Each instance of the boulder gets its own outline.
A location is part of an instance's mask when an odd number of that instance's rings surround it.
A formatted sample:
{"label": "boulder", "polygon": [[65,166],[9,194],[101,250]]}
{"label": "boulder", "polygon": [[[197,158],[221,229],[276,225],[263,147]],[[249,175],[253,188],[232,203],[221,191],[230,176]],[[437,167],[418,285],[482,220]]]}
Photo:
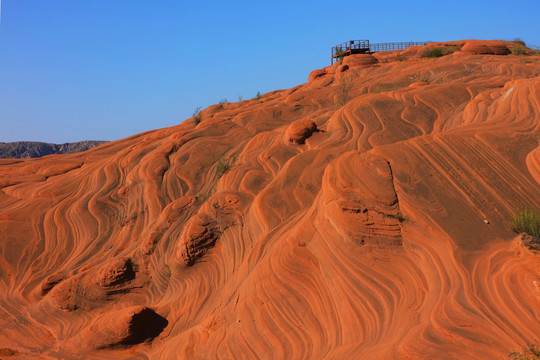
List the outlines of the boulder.
{"label": "boulder", "polygon": [[378,59],[373,56],[369,54],[355,54],[353,55],[345,56],[342,61],[342,65],[347,66],[350,68],[358,67],[367,66],[378,63]]}
{"label": "boulder", "polygon": [[503,41],[493,40],[470,40],[465,43],[461,49],[462,54],[477,55],[485,55],[483,54],[492,55],[506,55],[510,53],[510,51]]}
{"label": "boulder", "polygon": [[300,119],[290,124],[286,132],[286,137],[288,141],[293,142],[299,144],[304,144],[306,139],[310,137],[313,133],[319,131],[316,124],[312,120],[306,119]]}

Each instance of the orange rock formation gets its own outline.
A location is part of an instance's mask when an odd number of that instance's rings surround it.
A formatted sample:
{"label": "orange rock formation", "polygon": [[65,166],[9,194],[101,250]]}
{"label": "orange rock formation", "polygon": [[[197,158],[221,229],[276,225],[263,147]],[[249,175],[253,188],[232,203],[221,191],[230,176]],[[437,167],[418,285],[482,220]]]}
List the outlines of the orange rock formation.
{"label": "orange rock formation", "polygon": [[506,55],[511,43],[463,41],[450,43],[462,50],[436,59],[419,58],[420,49],[347,58],[346,63],[314,71],[306,84],[264,95],[261,99],[212,106],[203,111],[199,125],[190,120],[174,127],[147,132],[81,153],[26,160],[0,160],[0,354],[1,358],[34,359],[77,358],[106,359],[499,359],[537,339],[540,332],[540,255],[528,249],[511,229],[510,217],[519,208],[540,208],[540,58]]}

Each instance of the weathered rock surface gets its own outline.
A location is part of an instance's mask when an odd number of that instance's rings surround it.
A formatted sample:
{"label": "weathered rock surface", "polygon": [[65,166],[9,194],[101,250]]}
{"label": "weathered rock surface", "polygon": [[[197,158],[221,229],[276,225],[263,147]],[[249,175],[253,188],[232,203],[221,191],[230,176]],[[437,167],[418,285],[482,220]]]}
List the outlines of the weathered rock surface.
{"label": "weathered rock surface", "polygon": [[123,284],[134,279],[135,277],[135,272],[133,268],[131,259],[127,258],[123,258],[125,259],[120,259],[104,268],[95,280],[98,285],[104,287],[110,287]]}
{"label": "weathered rock surface", "polygon": [[481,55],[487,54],[496,55],[506,55],[510,53],[510,51],[506,43],[502,41],[492,40],[493,41],[481,40],[470,40],[465,42],[465,43],[461,49],[461,52],[466,54]]}
{"label": "weathered rock surface", "polygon": [[350,68],[354,68],[372,65],[377,63],[378,62],[377,58],[372,55],[368,54],[355,54],[353,55],[347,56],[343,58],[342,65],[347,66]]}
{"label": "weathered rock surface", "polygon": [[[408,50],[375,55],[380,62],[366,66],[351,66],[342,73],[336,65],[312,73],[308,82],[290,89],[271,92],[256,100],[212,106],[202,111],[202,121],[195,127],[192,121],[119,140],[83,153],[50,156],[38,159],[0,159],[0,358],[29,359],[501,359],[537,339],[540,332],[540,256],[512,231],[511,218],[518,209],[540,209],[540,58],[511,56],[465,54],[462,50],[439,58],[421,59],[425,47]],[[232,159],[225,172],[216,172],[219,159]],[[347,102],[333,100],[346,89]],[[446,44],[467,49],[465,40]]]}
{"label": "weathered rock surface", "polygon": [[307,119],[302,119],[294,122],[288,127],[286,135],[289,142],[293,142],[299,144],[304,144],[306,139],[310,137],[313,133],[318,131],[317,125],[314,121]]}
{"label": "weathered rock surface", "polygon": [[75,337],[76,345],[85,350],[90,349],[102,349],[120,347],[124,347],[141,343],[147,340],[151,340],[160,334],[169,322],[163,317],[158,314],[152,309],[141,306],[132,306],[127,308],[106,313],[95,320],[95,322],[83,330],[80,335]]}

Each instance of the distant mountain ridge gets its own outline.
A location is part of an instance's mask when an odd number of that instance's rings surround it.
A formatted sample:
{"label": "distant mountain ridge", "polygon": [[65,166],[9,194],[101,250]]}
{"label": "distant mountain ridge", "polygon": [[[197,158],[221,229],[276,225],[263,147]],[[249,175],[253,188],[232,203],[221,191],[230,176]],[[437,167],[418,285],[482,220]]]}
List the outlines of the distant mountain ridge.
{"label": "distant mountain ridge", "polygon": [[21,141],[17,142],[7,142],[9,143],[0,142],[0,158],[35,158],[53,154],[59,154],[81,152],[87,150],[107,142],[108,141],[83,141],[60,144],[47,143],[43,142]]}

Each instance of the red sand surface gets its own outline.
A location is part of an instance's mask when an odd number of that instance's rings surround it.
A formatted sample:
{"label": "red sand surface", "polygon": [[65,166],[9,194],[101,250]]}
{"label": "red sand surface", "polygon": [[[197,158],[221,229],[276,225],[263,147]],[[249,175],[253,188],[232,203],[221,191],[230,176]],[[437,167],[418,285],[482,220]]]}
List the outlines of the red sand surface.
{"label": "red sand surface", "polygon": [[48,156],[29,160],[0,160],[0,356],[4,359],[47,359],[66,358],[113,359],[506,359],[510,353],[538,339],[540,332],[540,255],[528,249],[511,229],[511,214],[522,208],[540,209],[540,57],[473,53],[500,50],[500,44],[461,41],[464,50],[437,59],[418,58],[419,49],[347,59],[346,64],[326,67],[311,74],[308,83],[263,95],[262,99],[212,106],[202,112],[202,122],[195,127],[193,119],[178,126],[147,132],[76,154]]}

